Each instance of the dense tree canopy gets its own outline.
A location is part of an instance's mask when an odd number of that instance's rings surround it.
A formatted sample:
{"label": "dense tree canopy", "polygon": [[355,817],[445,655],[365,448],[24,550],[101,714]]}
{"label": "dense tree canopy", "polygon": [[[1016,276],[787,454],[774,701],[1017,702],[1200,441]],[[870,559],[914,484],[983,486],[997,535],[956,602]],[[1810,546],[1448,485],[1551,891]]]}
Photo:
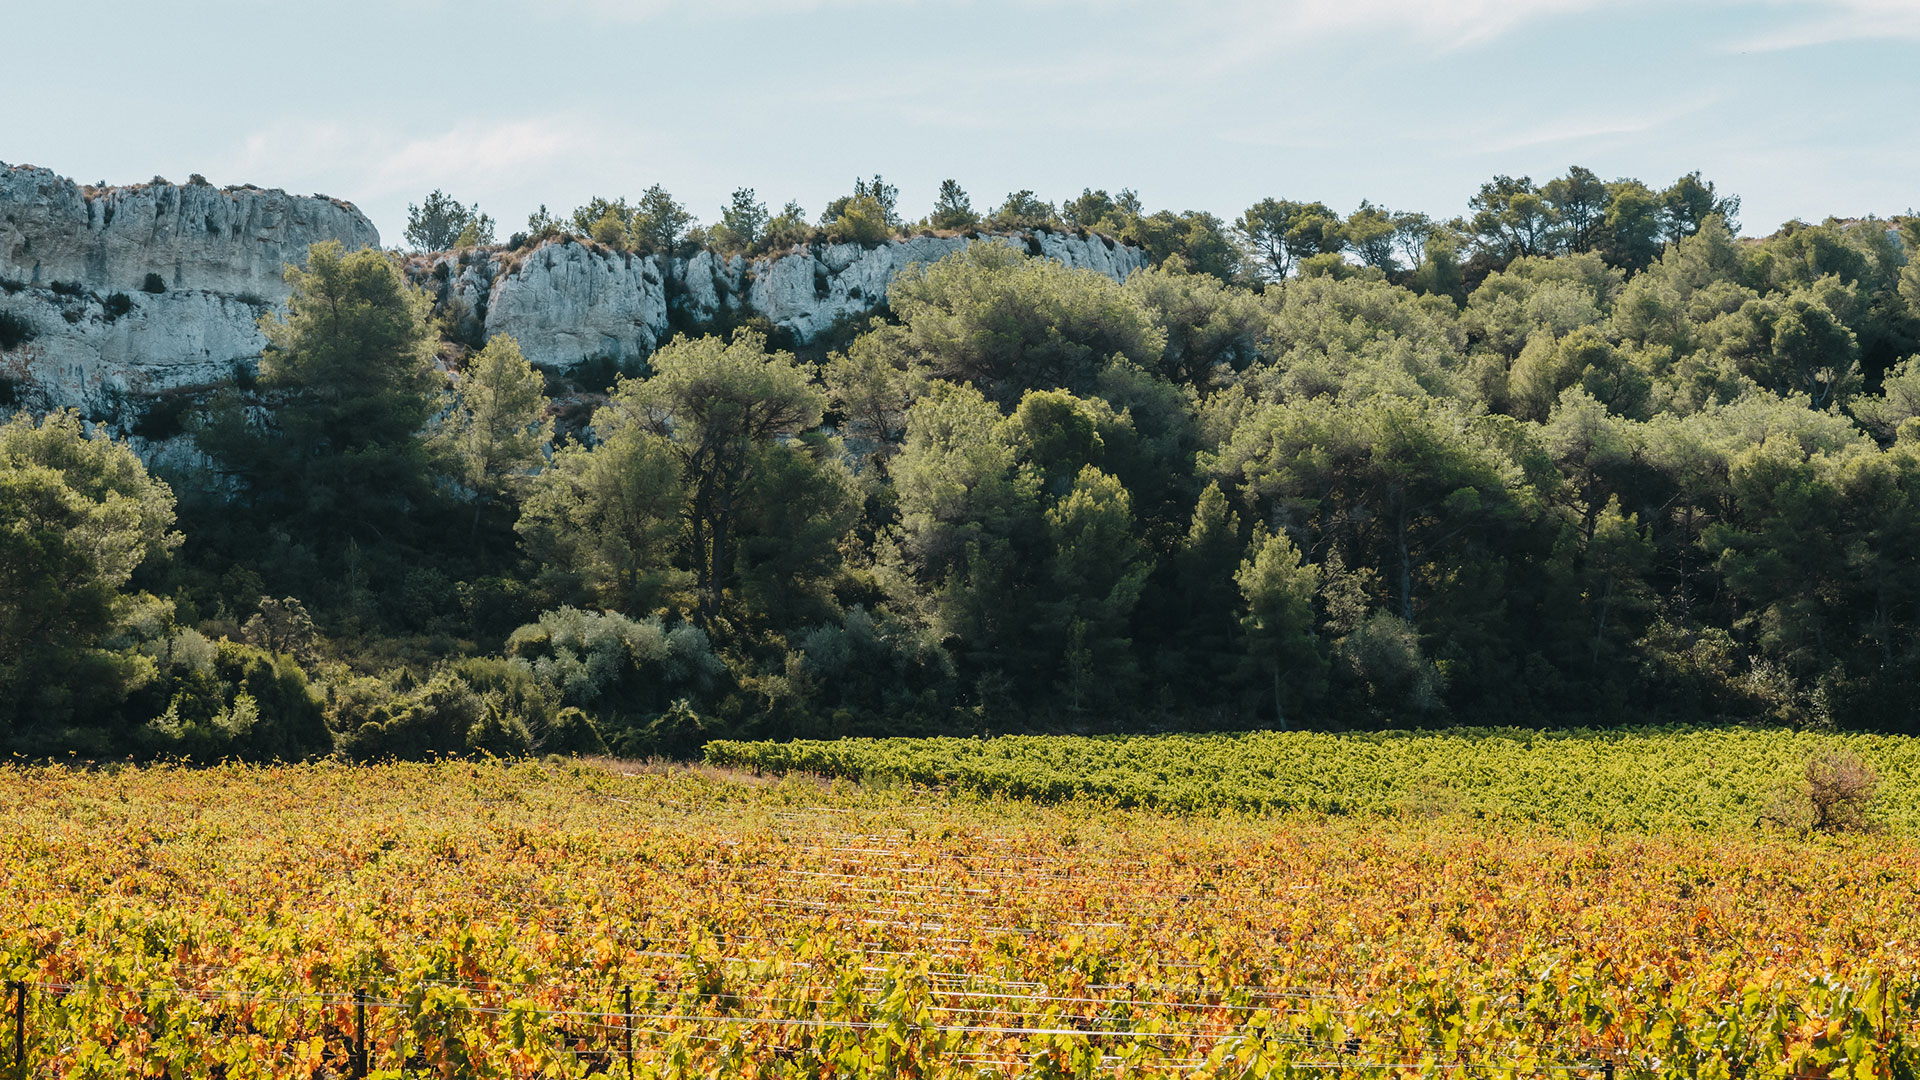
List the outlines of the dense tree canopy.
{"label": "dense tree canopy", "polygon": [[1796,222],[1763,239],[1737,235],[1738,201],[1692,173],[1663,188],[1574,168],[1548,179],[1493,177],[1451,221],[1365,203],[1347,215],[1313,199],[1263,199],[1236,218],[1145,208],[1134,191],[1089,188],[1058,203],[1018,190],[984,213],[950,180],[926,219],[908,223],[882,177],[862,178],[817,219],[739,189],[708,230],[660,188],[536,223],[657,255],[705,244],[727,253],[827,241],[879,243],[911,231],[1084,230],[1140,246],[1152,265],[1119,282],[992,238],[894,278],[884,306],[804,343],[752,323],[677,338],[621,377],[538,371],[502,336],[477,349],[438,337],[429,303],[384,255],[316,247],[293,283],[259,374],[206,402],[191,430],[217,469],[178,475],[185,548],[171,561],[173,501],[124,447],[86,436],[71,415],[0,428],[0,690],[9,687],[15,746],[208,755],[390,754],[583,749],[680,753],[713,736],[1203,725],[1356,727],[1714,718],[1920,731],[1907,698],[1920,653],[1920,283],[1913,221]]}

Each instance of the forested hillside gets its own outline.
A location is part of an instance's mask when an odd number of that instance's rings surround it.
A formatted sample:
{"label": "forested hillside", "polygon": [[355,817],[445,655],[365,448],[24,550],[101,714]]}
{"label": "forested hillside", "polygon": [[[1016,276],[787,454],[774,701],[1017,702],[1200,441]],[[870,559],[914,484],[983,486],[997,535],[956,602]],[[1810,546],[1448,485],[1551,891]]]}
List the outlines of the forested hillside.
{"label": "forested hillside", "polygon": [[[1762,240],[1736,234],[1733,201],[1693,174],[1663,190],[1576,169],[1545,184],[1496,177],[1457,219],[1265,199],[1232,223],[1090,191],[1058,208],[1023,192],[981,216],[955,184],[925,221],[904,223],[878,176],[808,226],[797,207],[773,216],[743,191],[720,226],[698,232],[664,192],[532,222],[515,251],[574,232],[612,249],[703,244],[721,252],[946,230],[1084,230],[1147,249],[1155,264],[1121,281],[1028,256],[1025,245],[982,243],[894,278],[885,306],[800,348],[753,320],[667,343],[640,366],[537,371],[508,337],[463,344],[392,255],[315,245],[284,313],[267,315],[261,368],[185,412],[199,466],[153,470],[71,414],[19,415],[0,428],[0,746],[23,754],[385,757],[467,752],[689,753],[711,738],[1243,727],[1373,728],[1723,720],[1908,732],[1920,645],[1920,274],[1920,219],[1792,223]],[[442,199],[430,246],[489,239],[492,221]]]}

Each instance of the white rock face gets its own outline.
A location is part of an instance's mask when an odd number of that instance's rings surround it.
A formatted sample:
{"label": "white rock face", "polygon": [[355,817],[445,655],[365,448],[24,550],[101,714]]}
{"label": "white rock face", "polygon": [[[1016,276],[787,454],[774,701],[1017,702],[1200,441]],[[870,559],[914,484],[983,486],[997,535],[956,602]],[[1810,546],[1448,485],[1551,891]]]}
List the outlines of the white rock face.
{"label": "white rock face", "polygon": [[911,264],[929,264],[981,241],[1011,242],[1031,254],[1122,280],[1148,264],[1145,252],[1090,235],[1038,233],[1011,237],[912,237],[869,248],[856,244],[825,245],[752,261],[705,252],[666,261],[621,253],[571,240],[554,242],[523,252],[477,249],[416,259],[408,267],[411,279],[435,293],[437,304],[460,336],[475,344],[496,334],[512,335],[535,366],[562,370],[587,360],[608,358],[624,364],[644,358],[668,339],[674,326],[697,329],[727,314],[757,314],[805,344],[840,319],[867,312],[885,301],[894,276]]}
{"label": "white rock face", "polygon": [[746,303],[751,310],[792,331],[797,341],[808,341],[842,317],[859,314],[885,302],[893,277],[912,263],[929,264],[976,243],[1001,240],[1072,267],[1094,270],[1120,281],[1148,264],[1145,252],[1097,237],[1063,233],[1036,233],[1021,238],[911,237],[869,249],[856,244],[825,245],[813,252],[798,252],[751,264]]}
{"label": "white rock face", "polygon": [[[320,196],[302,197],[248,187],[218,189],[203,183],[156,183],[114,188],[83,188],[43,168],[0,165],[0,341],[0,392],[35,412],[72,406],[125,431],[159,400],[173,393],[199,391],[254,369],[266,341],[257,320],[288,295],[283,266],[303,261],[312,243],[335,240],[350,250],[379,244],[378,232],[352,205]],[[164,292],[146,292],[151,273]]]}
{"label": "white rock face", "polygon": [[32,288],[0,293],[0,311],[32,335],[24,343],[0,352],[0,378],[14,385],[20,404],[36,411],[75,406],[91,417],[119,417],[136,400],[202,388],[231,379],[237,370],[249,370],[257,361],[266,342],[256,323],[266,306],[206,291],[176,291],[155,295],[137,291],[125,294],[131,309],[115,316],[104,301],[91,295],[72,297]]}
{"label": "white rock face", "polygon": [[656,260],[570,241],[542,245],[507,266],[511,256],[492,255],[489,261],[492,274],[482,322],[487,338],[504,333],[515,338],[532,364],[561,370],[598,357],[626,363],[642,360],[660,344],[668,327],[665,279]]}
{"label": "white rock face", "polygon": [[[311,243],[336,240],[350,250],[380,243],[374,226],[349,203],[257,189],[157,183],[116,188],[83,188],[46,169],[0,164],[0,411],[11,402],[38,411],[72,406],[125,432],[168,395],[196,394],[254,369],[266,341],[256,322],[288,296],[282,267],[303,261]],[[476,345],[496,335],[512,335],[533,364],[553,370],[606,359],[631,368],[681,329],[690,331],[741,316],[761,316],[805,344],[841,320],[883,304],[895,275],[912,263],[930,263],[989,238],[913,237],[870,247],[853,244],[822,245],[755,260],[712,254],[663,260],[567,239],[520,251],[475,249],[414,258],[407,268],[412,280],[431,291],[457,337]],[[1148,264],[1144,253],[1089,234],[1038,233],[1003,238],[1033,255],[1122,279]],[[149,274],[157,275],[164,292],[146,292]]]}
{"label": "white rock face", "polygon": [[351,250],[380,244],[373,224],[350,204],[319,196],[301,197],[274,190],[160,183],[100,189],[83,188],[43,168],[0,165],[0,279],[33,285],[76,283],[101,294],[140,289],[149,273],[159,274],[167,289],[195,289],[281,300],[288,294],[281,274],[285,263],[303,261],[309,245],[335,239]]}

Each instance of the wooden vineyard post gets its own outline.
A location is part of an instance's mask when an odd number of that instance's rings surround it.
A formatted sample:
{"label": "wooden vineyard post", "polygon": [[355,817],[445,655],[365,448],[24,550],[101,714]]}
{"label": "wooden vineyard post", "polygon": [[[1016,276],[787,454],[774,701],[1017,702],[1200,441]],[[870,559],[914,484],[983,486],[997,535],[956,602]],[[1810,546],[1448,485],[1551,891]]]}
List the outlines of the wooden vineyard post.
{"label": "wooden vineyard post", "polygon": [[14,981],[8,984],[14,995],[13,1020],[13,1053],[16,1076],[16,1080],[26,1080],[28,1076],[25,1051],[25,1020],[27,988],[24,981]]}
{"label": "wooden vineyard post", "polygon": [[627,1078],[632,1080],[634,1067],[633,1054],[633,1012],[631,987],[623,987],[623,1036]]}
{"label": "wooden vineyard post", "polygon": [[352,1075],[356,1080],[365,1080],[369,1069],[366,1015],[366,993],[363,988],[355,990],[354,998],[355,1010],[355,1026],[354,1043],[351,1063]]}

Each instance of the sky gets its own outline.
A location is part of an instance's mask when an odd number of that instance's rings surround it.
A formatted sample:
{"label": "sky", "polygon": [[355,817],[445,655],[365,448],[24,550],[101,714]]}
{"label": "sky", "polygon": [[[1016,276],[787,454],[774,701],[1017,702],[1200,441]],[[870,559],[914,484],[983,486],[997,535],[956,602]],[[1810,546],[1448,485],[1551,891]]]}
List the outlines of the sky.
{"label": "sky", "polygon": [[88,3],[82,19],[67,4],[0,0],[9,53],[0,121],[0,161],[43,165],[83,183],[206,178],[350,199],[371,217],[388,246],[401,244],[407,208],[436,187],[493,215],[503,240],[541,203],[560,213],[595,196],[633,196],[659,182],[705,222],[743,185],[775,208],[791,198],[815,215],[858,176],[885,175],[909,218],[927,213],[942,179],[956,178],[984,211],[1020,188],[1056,202],[1088,189],[1136,189],[1149,209],[1206,209],[1230,218],[1263,196],[1322,201],[1345,213],[1362,200],[1449,218],[1494,174],[1551,178],[1575,164],[1660,187],[1693,169],[1743,199],[1742,230],[1763,235],[1787,220],[1898,214],[1920,206],[1920,0],[685,0],[333,0],[326,5],[234,0]]}

